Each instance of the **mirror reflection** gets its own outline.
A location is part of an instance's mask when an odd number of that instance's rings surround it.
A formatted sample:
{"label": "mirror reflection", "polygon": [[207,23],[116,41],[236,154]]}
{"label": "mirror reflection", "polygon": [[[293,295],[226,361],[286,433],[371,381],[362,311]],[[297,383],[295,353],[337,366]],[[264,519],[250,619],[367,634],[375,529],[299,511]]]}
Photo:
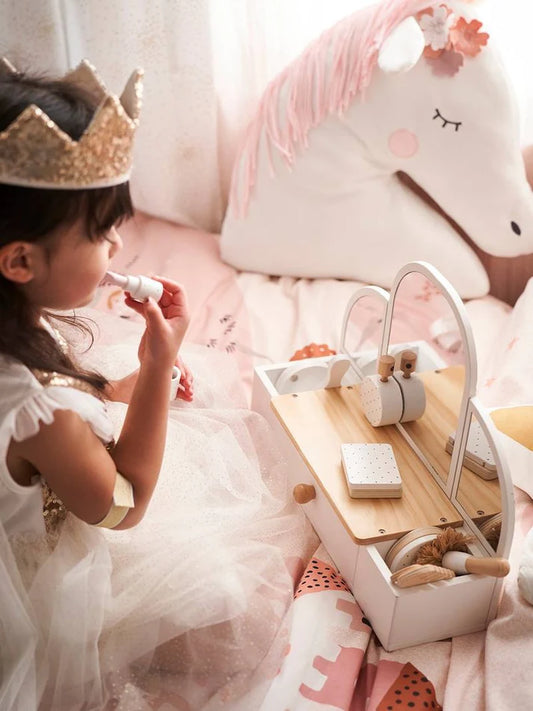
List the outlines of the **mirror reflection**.
{"label": "mirror reflection", "polygon": [[386,305],[379,297],[371,295],[363,295],[352,306],[347,318],[344,342],[341,350],[348,355],[354,357],[354,361],[363,375],[376,373],[377,355],[380,344]]}
{"label": "mirror reflection", "polygon": [[408,349],[417,355],[414,367],[415,377],[423,382],[426,398],[424,413],[415,420],[401,424],[425,460],[428,467],[445,485],[447,481],[451,458],[443,445],[457,426],[465,379],[464,352],[459,325],[451,307],[437,285],[418,272],[413,272],[406,275],[399,284],[394,301],[389,351],[396,358],[396,371],[401,369],[402,354]]}
{"label": "mirror reflection", "polygon": [[[456,498],[476,526],[495,551],[497,549],[501,527],[502,514],[501,493],[496,466],[490,445],[484,432],[478,420],[473,415],[469,423],[467,444],[463,458]],[[448,444],[449,449],[453,449],[453,435]]]}

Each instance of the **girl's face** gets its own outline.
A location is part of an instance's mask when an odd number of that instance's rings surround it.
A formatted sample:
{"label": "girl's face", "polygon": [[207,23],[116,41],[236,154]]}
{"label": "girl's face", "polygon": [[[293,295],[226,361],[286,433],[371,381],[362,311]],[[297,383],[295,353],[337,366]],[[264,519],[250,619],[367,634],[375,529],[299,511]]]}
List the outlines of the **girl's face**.
{"label": "girl's face", "polygon": [[38,248],[35,261],[34,278],[26,285],[26,292],[30,300],[38,307],[57,310],[68,310],[86,305],[90,303],[109,266],[111,259],[122,247],[122,241],[117,231],[113,228],[103,237],[96,241],[89,240],[85,233],[82,221],[78,221],[67,230],[51,237],[48,243],[35,244]]}

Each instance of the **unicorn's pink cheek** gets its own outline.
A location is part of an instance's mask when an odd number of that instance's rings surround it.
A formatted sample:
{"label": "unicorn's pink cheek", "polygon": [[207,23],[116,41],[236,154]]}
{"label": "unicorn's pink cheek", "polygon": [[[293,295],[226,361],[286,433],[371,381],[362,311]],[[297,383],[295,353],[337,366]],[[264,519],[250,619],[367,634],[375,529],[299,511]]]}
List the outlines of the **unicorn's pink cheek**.
{"label": "unicorn's pink cheek", "polygon": [[415,155],[418,150],[418,140],[415,134],[405,129],[399,129],[392,133],[389,138],[388,143],[390,151],[396,156],[400,158],[409,158]]}

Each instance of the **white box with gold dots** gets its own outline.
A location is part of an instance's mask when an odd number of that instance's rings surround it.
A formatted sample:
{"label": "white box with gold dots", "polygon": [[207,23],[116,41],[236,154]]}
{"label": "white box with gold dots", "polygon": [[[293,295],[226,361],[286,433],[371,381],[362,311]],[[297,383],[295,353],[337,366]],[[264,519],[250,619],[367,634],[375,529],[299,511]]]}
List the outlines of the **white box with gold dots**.
{"label": "white box with gold dots", "polygon": [[402,485],[401,478],[391,445],[384,443],[379,444],[361,443],[342,443],[341,448],[342,462],[350,496],[354,498],[399,498],[402,494]]}

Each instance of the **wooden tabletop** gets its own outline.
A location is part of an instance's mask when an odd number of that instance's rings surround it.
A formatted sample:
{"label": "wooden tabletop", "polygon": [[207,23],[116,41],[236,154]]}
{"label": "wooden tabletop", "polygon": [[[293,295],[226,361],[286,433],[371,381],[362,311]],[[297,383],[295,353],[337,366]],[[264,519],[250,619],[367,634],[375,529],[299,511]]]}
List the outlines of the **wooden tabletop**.
{"label": "wooden tabletop", "polygon": [[[358,386],[343,387],[276,396],[271,400],[271,405],[280,422],[347,530],[357,543],[364,544],[396,538],[417,527],[461,525],[463,519],[394,425],[374,428],[369,423],[361,410]],[[423,379],[426,392],[426,410],[421,420],[403,425],[444,480],[446,480],[451,458],[445,449],[448,436],[455,431],[464,381],[463,366],[452,367],[417,374]],[[353,499],[349,496],[341,461],[340,444],[351,443],[388,443],[392,445],[402,480],[403,494],[400,499]],[[499,480],[488,481],[463,468],[458,498],[472,519],[501,511]]]}
{"label": "wooden tabletop", "polygon": [[[459,526],[463,519],[394,425],[375,428],[369,424],[361,411],[357,385],[276,396],[270,403],[276,415],[343,524],[356,543],[365,544],[397,538],[414,528],[430,526]],[[349,496],[341,461],[341,443],[391,443],[402,479],[403,494],[400,499],[353,499]],[[449,431],[454,430],[455,422]]]}

